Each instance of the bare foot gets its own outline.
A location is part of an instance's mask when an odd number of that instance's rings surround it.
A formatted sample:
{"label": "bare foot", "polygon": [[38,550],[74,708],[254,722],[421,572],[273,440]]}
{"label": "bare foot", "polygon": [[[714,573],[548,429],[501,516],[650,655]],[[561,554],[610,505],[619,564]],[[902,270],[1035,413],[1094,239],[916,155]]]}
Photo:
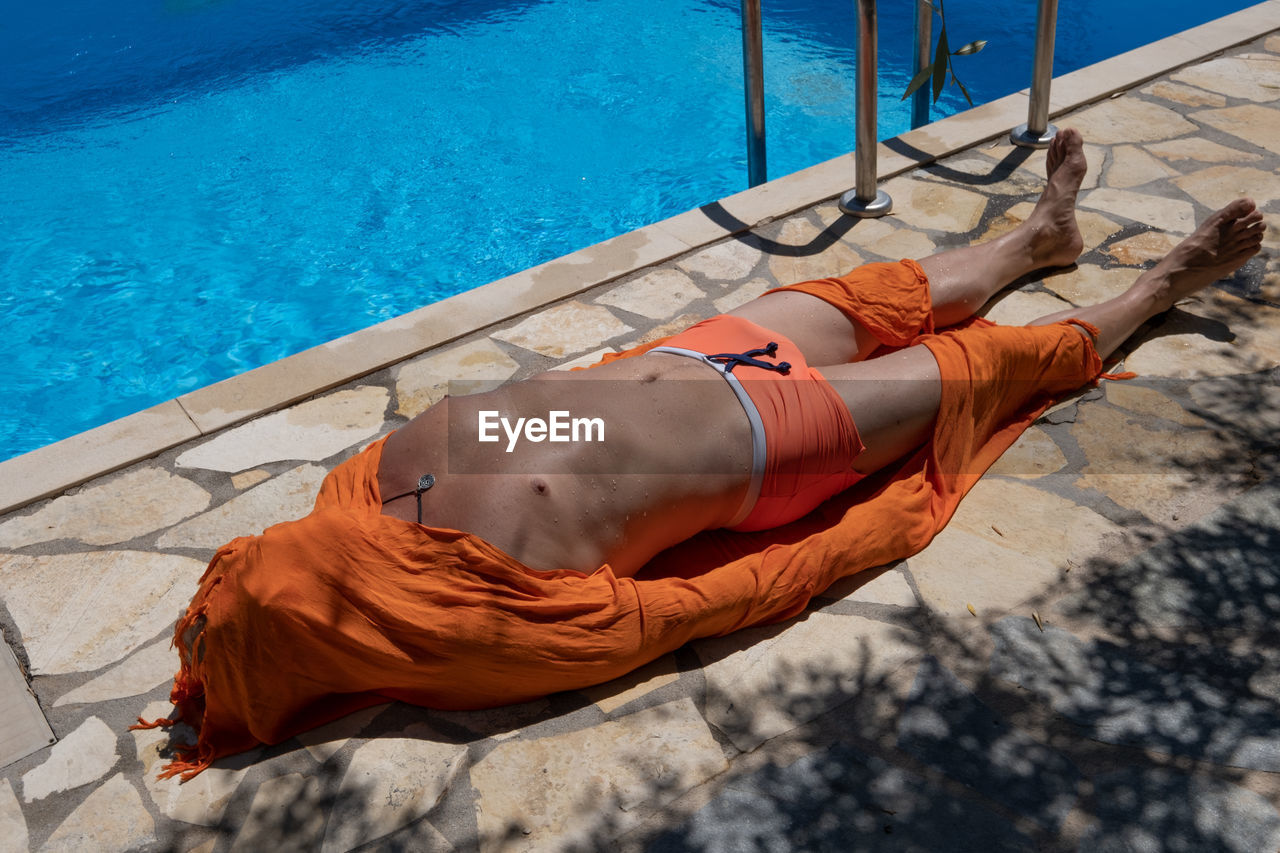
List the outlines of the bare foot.
{"label": "bare foot", "polygon": [[1152,269],[1141,276],[1134,286],[1150,289],[1159,311],[1168,310],[1178,301],[1235,271],[1260,250],[1264,232],[1263,216],[1251,199],[1240,198],[1214,213]]}
{"label": "bare foot", "polygon": [[1083,240],[1076,221],[1075,208],[1076,197],[1087,170],[1081,133],[1073,128],[1066,128],[1059,131],[1050,143],[1047,154],[1047,184],[1031,215],[1025,223],[1028,233],[1030,251],[1036,268],[1067,266],[1075,262],[1083,249]]}

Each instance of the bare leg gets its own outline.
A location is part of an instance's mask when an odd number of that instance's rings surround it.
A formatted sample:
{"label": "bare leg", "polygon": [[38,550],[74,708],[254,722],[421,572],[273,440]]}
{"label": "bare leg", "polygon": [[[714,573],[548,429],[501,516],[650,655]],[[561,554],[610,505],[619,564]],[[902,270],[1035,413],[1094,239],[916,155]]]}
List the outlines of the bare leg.
{"label": "bare leg", "polygon": [[[1056,136],[1048,152],[1048,183],[1030,218],[1013,231],[987,243],[937,254],[919,261],[928,276],[936,326],[950,325],[969,317],[999,290],[1035,269],[1073,263],[1084,245],[1075,220],[1075,197],[1087,169],[1080,134],[1073,129],[1064,129]],[[771,293],[730,312],[777,332],[798,343],[810,364],[841,364],[865,359],[879,344],[870,332],[821,299],[800,292]]]}
{"label": "bare leg", "polygon": [[830,382],[850,410],[865,448],[855,459],[852,467],[859,472],[869,474],[920,447],[931,435],[941,401],[941,372],[932,354],[925,346],[913,346],[884,356],[859,362],[820,368],[822,375]]}
{"label": "bare leg", "polygon": [[[1105,358],[1146,320],[1172,307],[1174,303],[1239,268],[1260,249],[1263,233],[1263,217],[1250,199],[1240,199],[1215,213],[1153,269],[1141,274],[1127,293],[1101,304],[1052,314],[1027,325],[1045,325],[1069,318],[1080,319],[1100,329],[1095,348]],[[922,445],[930,437],[941,400],[941,374],[930,351],[919,345],[877,359],[819,368],[849,407],[866,448],[853,464],[856,471],[871,473]]]}
{"label": "bare leg", "polygon": [[1097,327],[1100,333],[1094,346],[1103,358],[1109,355],[1148,319],[1170,309],[1175,303],[1236,270],[1260,250],[1264,231],[1263,216],[1251,199],[1243,198],[1235,201],[1213,214],[1151,270],[1145,271],[1125,293],[1098,305],[1063,311],[1038,319],[1027,325],[1043,325],[1070,318],[1080,319]]}
{"label": "bare leg", "polygon": [[1083,249],[1083,241],[1076,222],[1075,200],[1087,169],[1081,134],[1069,127],[1056,134],[1047,152],[1048,182],[1030,217],[1013,231],[986,243],[936,254],[920,261],[930,281],[936,326],[942,327],[962,321],[978,310],[999,290],[1036,269],[1072,265]]}

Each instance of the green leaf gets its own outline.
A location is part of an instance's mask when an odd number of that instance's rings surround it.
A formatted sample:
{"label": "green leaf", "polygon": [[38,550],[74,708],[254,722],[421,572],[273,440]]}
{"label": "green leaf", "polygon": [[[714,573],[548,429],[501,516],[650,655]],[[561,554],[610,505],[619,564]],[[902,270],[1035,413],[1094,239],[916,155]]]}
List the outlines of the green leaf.
{"label": "green leaf", "polygon": [[961,47],[951,54],[955,56],[969,55],[978,53],[989,43],[985,40],[978,40],[969,43]]}
{"label": "green leaf", "polygon": [[970,107],[973,107],[973,102],[967,89],[964,85],[953,73],[952,78],[953,80],[960,89]]}
{"label": "green leaf", "polygon": [[940,31],[939,40],[936,48],[933,66],[933,79],[932,83],[933,99],[935,103],[939,98],[946,79],[946,74],[949,64],[949,53],[945,25]]}
{"label": "green leaf", "polygon": [[933,64],[931,63],[921,70],[911,81],[902,98],[904,101],[929,80],[933,72]]}

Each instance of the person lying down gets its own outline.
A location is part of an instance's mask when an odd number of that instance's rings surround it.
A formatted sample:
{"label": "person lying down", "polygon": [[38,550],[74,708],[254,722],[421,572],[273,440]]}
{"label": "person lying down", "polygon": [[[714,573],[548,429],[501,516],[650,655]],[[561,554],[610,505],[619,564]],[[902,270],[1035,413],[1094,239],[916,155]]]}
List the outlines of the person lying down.
{"label": "person lying down", "polygon": [[[1102,377],[1103,360],[1146,320],[1241,266],[1260,249],[1264,219],[1251,200],[1240,199],[1219,210],[1120,297],[1011,328],[972,317],[998,290],[1034,270],[1072,264],[1083,249],[1074,204],[1086,167],[1080,134],[1063,129],[1048,149],[1048,183],[1028,220],[997,240],[912,261],[872,264],[840,277],[782,287],[728,313],[584,371],[546,374],[483,394],[446,399],[336,468],[325,479],[311,515],[228,543],[214,556],[174,637],[182,660],[171,695],[180,719],[196,728],[199,740],[164,770],[188,778],[222,756],[277,742],[366,706],[396,700],[447,710],[483,709],[606,682],[696,639],[793,617],[836,579],[916,554],[936,535],[986,468],[1055,400]],[[569,423],[597,433],[574,441],[537,441]],[[510,428],[520,417],[542,419],[541,433]]]}

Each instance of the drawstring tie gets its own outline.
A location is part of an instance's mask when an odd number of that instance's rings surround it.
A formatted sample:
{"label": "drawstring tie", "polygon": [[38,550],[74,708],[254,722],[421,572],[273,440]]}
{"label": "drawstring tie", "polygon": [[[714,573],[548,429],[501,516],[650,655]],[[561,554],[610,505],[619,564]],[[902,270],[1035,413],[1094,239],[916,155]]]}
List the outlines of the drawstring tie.
{"label": "drawstring tie", "polygon": [[729,353],[711,354],[704,356],[708,360],[724,365],[724,372],[731,373],[736,366],[743,364],[787,375],[791,368],[790,363],[785,361],[774,363],[763,361],[754,356],[763,356],[774,357],[779,346],[777,342],[769,342],[766,347],[747,351],[740,354]]}

